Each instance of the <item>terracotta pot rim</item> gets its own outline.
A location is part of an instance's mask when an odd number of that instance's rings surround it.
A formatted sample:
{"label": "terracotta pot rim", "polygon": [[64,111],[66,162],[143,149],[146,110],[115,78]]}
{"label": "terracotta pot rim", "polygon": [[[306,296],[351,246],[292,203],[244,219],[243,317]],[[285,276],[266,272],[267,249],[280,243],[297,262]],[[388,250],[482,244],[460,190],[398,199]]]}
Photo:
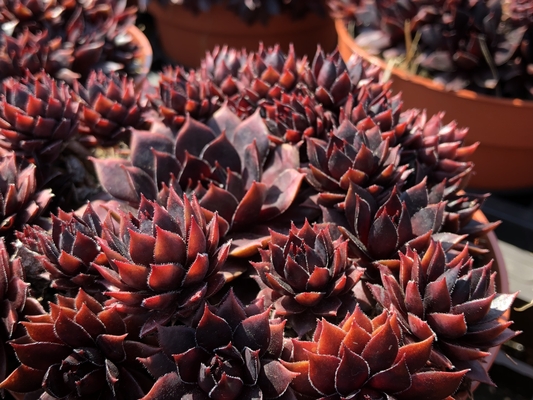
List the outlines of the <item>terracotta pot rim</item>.
{"label": "terracotta pot rim", "polygon": [[520,99],[500,98],[477,93],[473,91],[464,89],[457,91],[449,91],[444,89],[444,85],[437,83],[431,79],[410,73],[402,69],[395,67],[389,68],[384,60],[371,54],[363,48],[358,45],[348,31],[344,23],[341,19],[335,19],[335,26],[340,40],[342,40],[356,53],[373,64],[377,65],[384,70],[390,69],[393,75],[395,75],[406,81],[411,81],[416,84],[423,86],[431,90],[441,92],[454,97],[458,97],[479,102],[488,103],[500,106],[509,107],[521,107],[530,109],[533,113],[533,101]]}
{"label": "terracotta pot rim", "polygon": [[150,70],[152,63],[153,57],[153,53],[151,45],[148,39],[140,29],[136,25],[132,25],[127,28],[128,35],[130,34],[134,43],[138,45],[138,49],[135,56],[140,62],[139,70],[138,74],[135,78],[136,85],[141,85],[146,78]]}
{"label": "terracotta pot rim", "polygon": [[[493,230],[486,235],[486,237],[489,243],[489,249],[492,257],[497,267],[496,269],[498,274],[496,280],[496,281],[500,283],[500,293],[509,293],[510,291],[509,280],[504,258],[498,243],[498,240]],[[484,360],[488,366],[488,370],[493,364],[501,347],[501,345],[489,349],[490,355],[485,358]],[[477,210],[474,215],[475,220],[482,223],[488,223],[489,221],[481,210]],[[507,321],[510,319],[511,310],[509,309],[504,314],[502,318]],[[472,390],[475,390],[479,386],[480,382],[472,382]]]}

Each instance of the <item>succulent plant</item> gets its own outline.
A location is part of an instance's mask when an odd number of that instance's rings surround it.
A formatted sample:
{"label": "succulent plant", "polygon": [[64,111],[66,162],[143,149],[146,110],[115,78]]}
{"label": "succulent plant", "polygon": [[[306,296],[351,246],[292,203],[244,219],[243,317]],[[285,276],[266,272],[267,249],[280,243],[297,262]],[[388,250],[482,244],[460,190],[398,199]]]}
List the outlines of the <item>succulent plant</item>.
{"label": "succulent plant", "polygon": [[[241,119],[248,118],[259,110],[271,133],[270,138],[275,143],[285,142],[298,143],[303,137],[314,136],[324,138],[332,127],[337,125],[339,109],[351,98],[358,96],[363,83],[378,81],[380,70],[354,57],[346,65],[337,52],[325,55],[319,47],[311,63],[306,58],[298,59],[292,46],[286,56],[278,46],[267,48],[260,44],[258,51],[249,54],[224,47],[207,54],[200,69],[186,73],[182,68],[168,69],[161,75],[159,94],[149,96],[153,107],[163,116],[166,124],[176,129],[180,128],[188,115],[205,123],[226,101],[228,106]],[[369,93],[372,99],[380,97],[382,93],[374,87]],[[378,85],[384,89],[388,86]]]}
{"label": "succulent plant", "polygon": [[388,140],[389,146],[394,147],[400,144],[400,158],[399,165],[407,165],[412,172],[408,177],[406,184],[410,186],[417,184],[426,178],[429,186],[441,183],[445,179],[448,186],[456,186],[461,189],[465,187],[474,164],[469,160],[479,144],[465,145],[465,138],[468,132],[467,128],[458,128],[455,120],[446,125],[443,123],[444,113],[439,113],[428,118],[425,110],[411,109],[402,112],[402,103],[400,95],[391,96],[390,90],[390,81],[386,85],[370,84],[362,88],[357,101],[350,99],[342,109],[339,117],[341,124],[347,120],[359,128],[366,126],[368,130],[378,126],[383,140]]}
{"label": "succulent plant", "polygon": [[121,141],[127,140],[132,129],[142,128],[144,121],[143,112],[144,106],[141,102],[141,93],[136,90],[132,79],[112,73],[109,77],[101,71],[97,72],[92,71],[85,86],[74,84],[75,91],[84,101],[80,115],[80,125],[79,130],[82,135],[82,142],[89,146],[99,145],[106,147],[111,147]]}
{"label": "succulent plant", "polygon": [[25,76],[26,70],[28,70],[32,73],[37,73],[42,69],[59,79],[63,78],[67,79],[71,76],[67,71],[73,60],[73,49],[61,48],[61,42],[60,38],[55,38],[51,39],[47,31],[43,31],[32,33],[28,28],[16,37],[12,37],[0,32],[0,81],[11,76]]}
{"label": "succulent plant", "polygon": [[257,271],[264,288],[257,296],[264,296],[267,302],[273,304],[274,315],[287,319],[289,326],[301,337],[315,328],[317,319],[322,317],[334,321],[340,321],[348,311],[353,311],[355,304],[355,297],[352,290],[363,273],[354,261],[348,258],[348,242],[341,239],[333,240],[327,227],[321,228],[316,224],[313,228],[306,222],[300,230],[293,226],[287,236],[272,231],[268,250],[260,250],[262,261],[252,264]]}
{"label": "succulent plant", "polygon": [[209,79],[202,78],[193,69],[188,73],[180,66],[174,68],[166,67],[160,75],[159,88],[159,93],[156,95],[147,95],[152,105],[159,113],[163,118],[167,125],[177,130],[185,123],[187,115],[198,121],[203,122],[207,121],[223,104],[225,97],[221,89]]}
{"label": "succulent plant", "polygon": [[[77,0],[65,1],[52,0],[48,1],[3,0],[0,4],[0,22],[4,28],[0,42],[8,42],[8,48],[3,50],[4,55],[10,56],[12,49],[16,48],[16,56],[13,60],[12,72],[16,74],[24,73],[24,68],[29,66],[33,73],[42,68],[48,73],[59,79],[71,81],[77,77],[87,77],[91,69],[101,68],[108,72],[115,70],[122,69],[132,74],[136,74],[135,54],[138,50],[127,30],[135,22],[135,8],[125,8],[125,2],[121,1],[98,0],[82,1]],[[28,38],[29,33],[36,35],[36,38]],[[0,51],[0,58],[4,58]]]}
{"label": "succulent plant", "polygon": [[[436,368],[431,364],[430,354],[434,338],[429,336],[421,340],[409,335],[402,335],[397,314],[384,312],[372,320],[358,308],[337,326],[323,319],[318,322],[312,341],[292,340],[292,353],[289,362],[282,362],[288,369],[300,375],[292,381],[291,386],[299,399],[315,399],[319,398],[338,399],[351,398],[360,400],[373,398],[378,399],[387,398],[417,400],[415,399],[438,400],[448,398],[457,390],[467,370],[448,371]],[[428,325],[421,321],[421,325],[429,330]]]}
{"label": "succulent plant", "polygon": [[9,350],[5,348],[7,340],[21,335],[20,329],[18,329],[18,322],[23,319],[25,315],[38,315],[45,312],[41,305],[35,298],[31,296],[28,289],[28,285],[24,280],[24,271],[20,259],[16,258],[11,261],[10,257],[5,245],[4,238],[0,239],[0,302],[2,309],[2,323],[0,326],[0,359],[0,379],[4,381],[8,367],[8,360]]}
{"label": "succulent plant", "polygon": [[50,312],[42,315],[27,317],[29,321],[23,323],[28,335],[10,342],[21,364],[0,384],[0,388],[20,393],[30,393],[37,396],[42,394],[50,398],[67,398],[78,399],[101,398],[129,399],[142,397],[151,387],[153,381],[136,358],[152,356],[160,349],[138,342],[128,334],[126,325],[117,311],[113,308],[105,309],[100,303],[80,289],[75,298],[66,298],[59,296],[56,303],[50,303]]}
{"label": "succulent plant", "polygon": [[[11,338],[17,328],[17,323],[26,315],[38,315],[44,313],[44,310],[36,299],[29,294],[28,285],[24,280],[24,272],[23,267],[19,258],[15,258],[11,261],[3,237],[0,241],[0,277],[1,275],[0,298],[3,312],[2,319],[2,325],[0,337],[4,341]],[[5,372],[5,366],[4,364],[0,370]],[[0,362],[6,362],[3,357]],[[1,351],[3,350],[3,345]]]}
{"label": "succulent plant", "polygon": [[17,162],[14,152],[7,152],[3,155],[0,155],[0,204],[1,214],[0,235],[4,236],[8,236],[16,229],[21,229],[26,223],[37,223],[39,218],[46,209],[52,197],[51,190],[38,190],[38,186],[35,174],[35,165],[31,164],[22,169],[21,163]]}
{"label": "succulent plant", "polygon": [[495,273],[491,272],[491,263],[481,267],[475,268],[466,248],[455,258],[447,262],[445,252],[440,244],[432,241],[426,251],[419,253],[408,246],[405,253],[400,254],[400,265],[396,277],[386,266],[380,266],[382,285],[372,285],[371,290],[377,301],[386,309],[396,310],[402,331],[407,331],[422,341],[435,335],[436,339],[433,351],[438,353],[435,358],[446,368],[468,369],[466,377],[477,381],[493,384],[482,363],[484,358],[489,355],[487,350],[508,340],[519,334],[507,328],[513,323],[501,318],[504,312],[514,301],[516,294],[498,294],[495,290]]}
{"label": "succulent plant", "polygon": [[350,14],[344,19],[354,21],[356,26],[356,41],[374,53],[379,53],[385,58],[406,58],[408,44],[404,41],[407,34],[415,44],[416,57],[410,57],[410,68],[443,84],[449,90],[469,89],[482,93],[504,97],[531,98],[533,85],[530,65],[533,59],[530,44],[531,33],[526,2],[513,0],[508,7],[502,7],[504,2],[498,0],[454,1],[407,1],[373,0],[369,2],[350,0],[348,7],[345,0],[330,0],[333,10]]}
{"label": "succulent plant", "polygon": [[65,83],[56,81],[47,74],[41,73],[37,75],[28,74],[23,78],[8,78],[1,83],[0,92],[0,147],[9,150],[14,150],[16,154],[27,158],[46,163],[55,160],[71,138],[77,133],[78,125],[78,114],[79,102],[71,95],[71,90]]}
{"label": "succulent plant", "polygon": [[149,393],[144,399],[170,399],[191,397],[197,399],[226,399],[230,400],[255,398],[270,399],[293,399],[292,389],[288,386],[297,374],[288,370],[279,360],[283,350],[283,331],[285,323],[278,320],[269,319],[269,309],[264,309],[261,300],[246,307],[230,292],[216,307],[204,306],[203,313],[198,322],[191,327],[183,326],[158,327],[159,344],[166,357],[157,355],[142,361],[155,376],[160,376]]}
{"label": "succulent plant", "polygon": [[105,266],[108,260],[101,252],[97,239],[101,236],[102,230],[100,219],[89,203],[81,217],[72,212],[67,213],[59,209],[57,216],[52,215],[52,226],[49,232],[37,226],[26,225],[23,231],[16,234],[24,249],[18,248],[16,253],[25,255],[23,263],[26,269],[45,271],[49,274],[51,288],[64,295],[75,296],[81,286],[86,292],[100,300],[106,299],[102,294],[106,287],[96,282],[100,276],[92,264],[94,262]]}
{"label": "succulent plant", "polygon": [[[294,203],[304,176],[296,170],[299,164],[298,150],[286,144],[271,150],[266,127],[258,113],[242,122],[225,107],[215,114],[207,126],[188,118],[175,137],[167,130],[156,132],[136,131],[132,137],[130,161],[116,159],[94,160],[97,173],[103,188],[116,198],[125,201],[134,206],[140,201],[140,193],[152,200],[159,198],[164,201],[168,187],[195,193],[201,206],[220,215],[229,225],[232,232],[245,232],[244,242],[251,237],[268,237],[268,231],[262,222],[288,217],[286,213]],[[307,211],[306,207],[294,210],[293,219],[302,219],[301,213]],[[152,147],[152,154],[145,151]],[[312,208],[308,212],[315,213],[316,209]],[[286,220],[285,224],[288,228],[291,224]]]}
{"label": "succulent plant", "polygon": [[[350,238],[352,244],[351,249],[365,267],[371,267],[374,261],[382,260],[394,264],[398,263],[398,251],[408,245],[421,251],[429,245],[432,234],[439,232],[444,221],[445,202],[438,202],[434,204],[428,204],[427,192],[425,186],[419,185],[399,194],[395,188],[389,197],[382,205],[378,205],[373,196],[367,191],[353,184],[349,188],[345,201],[341,205],[348,223],[348,228],[340,227],[345,235]],[[464,238],[453,234],[444,234],[443,240],[449,243],[447,248]]]}
{"label": "succulent plant", "polygon": [[110,218],[105,219],[102,228],[102,239],[98,239],[98,243],[107,258],[103,266],[97,258],[91,265],[98,270],[109,290],[104,293],[112,298],[107,304],[120,312],[133,315],[141,321],[140,333],[142,337],[159,326],[178,320],[185,321],[194,315],[195,311],[204,304],[206,300],[220,290],[225,283],[224,266],[228,255],[230,243],[222,243],[221,238],[225,232],[217,213],[210,215],[210,220],[206,219],[205,212],[194,197],[190,201],[185,195],[182,199],[171,189],[165,206],[142,199],[137,215],[123,213],[117,226]]}
{"label": "succulent plant", "polygon": [[387,198],[396,186],[402,186],[408,174],[407,165],[400,165],[400,146],[390,148],[388,140],[383,140],[379,129],[370,118],[362,120],[356,127],[346,119],[338,129],[333,130],[329,137],[328,142],[323,144],[318,140],[311,138],[307,140],[307,152],[309,159],[309,165],[307,169],[307,180],[317,191],[322,192],[319,197],[319,203],[330,205],[343,201],[351,185],[355,185],[367,189],[377,200],[379,204],[383,202],[379,199]]}

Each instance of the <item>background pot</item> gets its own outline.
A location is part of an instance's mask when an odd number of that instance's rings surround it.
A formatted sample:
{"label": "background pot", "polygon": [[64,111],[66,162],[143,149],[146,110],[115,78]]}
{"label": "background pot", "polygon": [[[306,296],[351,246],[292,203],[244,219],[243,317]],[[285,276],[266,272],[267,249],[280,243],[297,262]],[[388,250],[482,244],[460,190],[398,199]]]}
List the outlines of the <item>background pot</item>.
{"label": "background pot", "polygon": [[194,14],[182,6],[173,4],[163,6],[156,0],[149,3],[148,10],[155,19],[160,41],[164,51],[173,60],[187,67],[194,68],[199,67],[201,59],[205,56],[206,51],[210,51],[217,45],[222,45],[226,44],[237,49],[245,48],[251,51],[257,50],[259,42],[263,42],[267,46],[272,46],[279,43],[284,51],[288,50],[289,44],[293,43],[298,54],[314,54],[319,43],[325,51],[332,51],[335,47],[337,39],[333,21],[327,17],[321,17],[311,12],[303,19],[293,20],[286,13],[270,17],[266,25],[259,22],[250,25],[240,19],[239,16],[228,10],[222,5],[213,5],[209,12]]}
{"label": "background pot", "polygon": [[[443,86],[429,79],[418,76],[398,68],[391,68],[393,82],[392,87],[395,92],[401,91],[403,95],[404,108],[425,108],[431,115],[443,110],[446,112],[446,120],[456,120],[460,126],[469,127],[469,133],[466,139],[467,144],[482,142],[471,159],[475,162],[475,173],[470,180],[469,187],[488,190],[501,190],[533,188],[533,102],[516,99],[502,99],[479,94],[468,90],[463,90],[456,92],[445,91]],[[381,58],[373,56],[357,45],[342,20],[336,20],[335,25],[337,30],[339,50],[346,61],[355,52],[367,60],[385,69],[387,65]]]}
{"label": "background pot", "polygon": [[151,66],[153,57],[153,53],[152,48],[149,41],[142,31],[136,26],[132,25],[133,26],[128,27],[128,32],[132,37],[132,41],[138,46],[138,50],[135,55],[136,61],[138,64],[138,69],[137,74],[134,79],[135,79],[135,83],[138,88],[143,84],[147,76],[150,71]]}

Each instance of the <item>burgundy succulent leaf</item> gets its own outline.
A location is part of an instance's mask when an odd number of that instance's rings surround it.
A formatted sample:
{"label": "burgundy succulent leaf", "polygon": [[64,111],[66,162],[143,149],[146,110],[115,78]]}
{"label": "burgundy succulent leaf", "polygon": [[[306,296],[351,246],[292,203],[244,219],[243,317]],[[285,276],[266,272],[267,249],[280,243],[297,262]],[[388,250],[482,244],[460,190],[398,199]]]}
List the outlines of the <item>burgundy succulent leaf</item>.
{"label": "burgundy succulent leaf", "polygon": [[33,263],[38,264],[42,270],[48,273],[51,281],[50,286],[61,294],[75,296],[80,287],[92,296],[100,300],[107,299],[101,293],[106,287],[98,282],[100,276],[97,271],[92,265],[93,262],[104,265],[108,262],[97,241],[102,232],[101,222],[99,217],[89,203],[81,217],[73,212],[69,213],[59,210],[57,216],[52,215],[52,226],[49,232],[37,226],[26,225],[23,231],[16,234],[25,250],[17,249],[18,253],[25,253],[24,264],[28,270]]}
{"label": "burgundy succulent leaf", "polygon": [[105,309],[100,303],[80,289],[75,298],[57,297],[57,304],[50,302],[50,312],[39,316],[27,316],[28,322],[23,322],[27,335],[10,342],[21,364],[0,384],[0,388],[22,393],[31,393],[35,396],[41,395],[50,398],[92,399],[97,398],[128,399],[139,398],[149,391],[153,382],[137,358],[148,357],[158,352],[158,348],[137,341],[128,334],[126,325],[118,312],[113,308]]}
{"label": "burgundy succulent leaf", "polygon": [[16,229],[21,229],[25,223],[37,223],[40,217],[47,207],[52,197],[51,190],[38,190],[36,175],[35,165],[31,164],[23,168],[17,160],[14,152],[6,152],[0,159],[0,215],[1,219],[0,230],[0,235],[5,236],[9,235]]}
{"label": "burgundy succulent leaf", "polygon": [[143,336],[155,329],[158,324],[164,325],[171,321],[189,319],[206,300],[220,290],[225,283],[224,266],[229,250],[230,243],[222,243],[223,226],[217,213],[210,214],[210,220],[206,219],[206,210],[202,208],[194,197],[190,201],[186,196],[180,197],[171,189],[165,206],[143,198],[136,215],[122,213],[117,224],[109,216],[104,220],[102,228],[102,237],[98,242],[110,266],[99,263],[99,258],[91,264],[101,275],[110,290],[104,293],[112,298],[106,303],[122,313],[133,315],[140,324],[140,335]]}
{"label": "burgundy succulent leaf", "polygon": [[114,73],[107,76],[101,71],[97,72],[92,71],[87,81],[86,88],[78,84],[74,85],[76,93],[84,100],[80,117],[80,132],[83,136],[81,141],[88,146],[98,145],[108,147],[115,145],[121,141],[128,140],[131,129],[139,129],[143,127],[144,121],[143,113],[144,107],[141,103],[141,93],[135,89],[133,80],[124,76],[120,76]]}
{"label": "burgundy succulent leaf", "polygon": [[262,290],[257,297],[264,296],[267,302],[272,304],[276,316],[287,319],[288,325],[301,337],[315,328],[317,319],[322,317],[332,321],[338,321],[355,308],[355,297],[352,290],[364,271],[352,260],[348,257],[348,242],[341,239],[333,240],[328,227],[311,226],[306,222],[300,230],[293,225],[288,235],[271,232],[268,250],[260,250],[262,261],[251,263],[258,273]]}
{"label": "burgundy succulent leaf", "polygon": [[269,318],[269,309],[265,309],[261,300],[246,307],[230,291],[217,307],[205,306],[200,320],[192,327],[180,326],[158,327],[159,344],[163,353],[141,360],[152,374],[159,377],[152,389],[143,399],[172,399],[179,398],[212,399],[216,398],[232,400],[237,399],[295,399],[289,384],[298,374],[288,370],[279,360],[283,349],[283,332],[285,323],[279,320]]}
{"label": "burgundy succulent leaf", "polygon": [[65,83],[59,83],[46,74],[40,73],[36,75],[28,74],[23,78],[9,78],[3,81],[0,90],[0,147],[9,150],[14,150],[16,154],[29,158],[34,158],[43,162],[50,162],[56,159],[68,141],[72,139],[77,132],[78,126],[78,114],[79,102],[71,95],[71,91]]}
{"label": "burgundy succulent leaf", "polygon": [[[479,268],[473,268],[473,261],[466,248],[452,260],[447,261],[446,253],[440,243],[432,241],[427,249],[422,254],[408,247],[405,253],[400,253],[400,267],[397,275],[393,274],[386,266],[380,266],[382,285],[371,285],[370,289],[376,299],[384,308],[397,311],[401,329],[423,340],[430,335],[437,338],[433,351],[439,353],[433,356],[444,364],[452,365],[460,369],[469,369],[466,377],[472,380],[493,384],[483,365],[483,360],[488,354],[489,348],[499,345],[519,334],[508,329],[512,322],[507,321],[503,316],[514,300],[517,294],[500,294],[495,292],[495,273],[491,272],[491,263]],[[426,321],[431,329],[421,328],[421,321]]]}
{"label": "burgundy succulent leaf", "polygon": [[291,386],[299,399],[309,399],[324,398],[337,400],[348,398],[361,400],[371,398],[382,399],[386,398],[403,399],[428,399],[441,400],[450,396],[457,390],[467,370],[455,371],[440,370],[433,367],[430,360],[430,354],[434,338],[430,337],[420,340],[407,335],[402,335],[397,315],[394,311],[390,313],[385,312],[373,319],[368,318],[358,306],[340,325],[334,325],[323,319],[319,321],[313,337],[311,341],[292,340],[292,353],[289,361],[284,361],[283,365],[293,372],[301,374],[292,381]]}

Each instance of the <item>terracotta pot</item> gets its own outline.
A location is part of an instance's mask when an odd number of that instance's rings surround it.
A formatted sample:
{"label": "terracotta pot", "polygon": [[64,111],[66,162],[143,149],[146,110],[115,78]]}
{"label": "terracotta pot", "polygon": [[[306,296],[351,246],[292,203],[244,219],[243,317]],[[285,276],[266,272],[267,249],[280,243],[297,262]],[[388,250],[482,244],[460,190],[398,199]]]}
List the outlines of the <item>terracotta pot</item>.
{"label": "terracotta pot", "polygon": [[138,87],[142,86],[150,70],[152,62],[153,56],[152,48],[149,41],[142,31],[136,26],[133,25],[128,28],[128,32],[132,37],[133,42],[138,46],[138,50],[135,55],[136,60],[138,64],[138,73],[135,79],[136,86]]}
{"label": "terracotta pot", "polygon": [[[533,101],[496,98],[465,90],[455,92],[445,91],[443,86],[430,79],[418,76],[398,68],[392,68],[393,90],[403,92],[404,108],[425,108],[431,115],[443,110],[446,111],[446,120],[456,120],[460,126],[470,127],[467,139],[467,144],[482,142],[471,159],[476,163],[475,173],[470,180],[469,187],[481,189],[498,190],[520,189],[533,187],[533,124]],[[337,30],[339,50],[346,61],[353,53],[357,53],[365,59],[385,69],[387,65],[381,58],[373,56],[357,45],[341,20],[336,20],[335,25]]]}
{"label": "terracotta pot", "polygon": [[156,0],[152,0],[148,6],[148,10],[155,19],[160,41],[165,52],[171,59],[187,67],[196,68],[207,51],[211,50],[217,45],[228,45],[237,49],[245,48],[250,51],[257,50],[259,42],[263,42],[267,46],[272,46],[279,43],[284,51],[288,50],[289,44],[293,43],[298,54],[314,54],[319,43],[325,51],[332,51],[336,44],[336,34],[333,21],[329,18],[310,13],[300,20],[293,20],[287,15],[283,14],[271,17],[266,25],[259,23],[249,25],[222,5],[213,5],[209,12],[194,14],[182,6],[173,4],[163,6]]}

